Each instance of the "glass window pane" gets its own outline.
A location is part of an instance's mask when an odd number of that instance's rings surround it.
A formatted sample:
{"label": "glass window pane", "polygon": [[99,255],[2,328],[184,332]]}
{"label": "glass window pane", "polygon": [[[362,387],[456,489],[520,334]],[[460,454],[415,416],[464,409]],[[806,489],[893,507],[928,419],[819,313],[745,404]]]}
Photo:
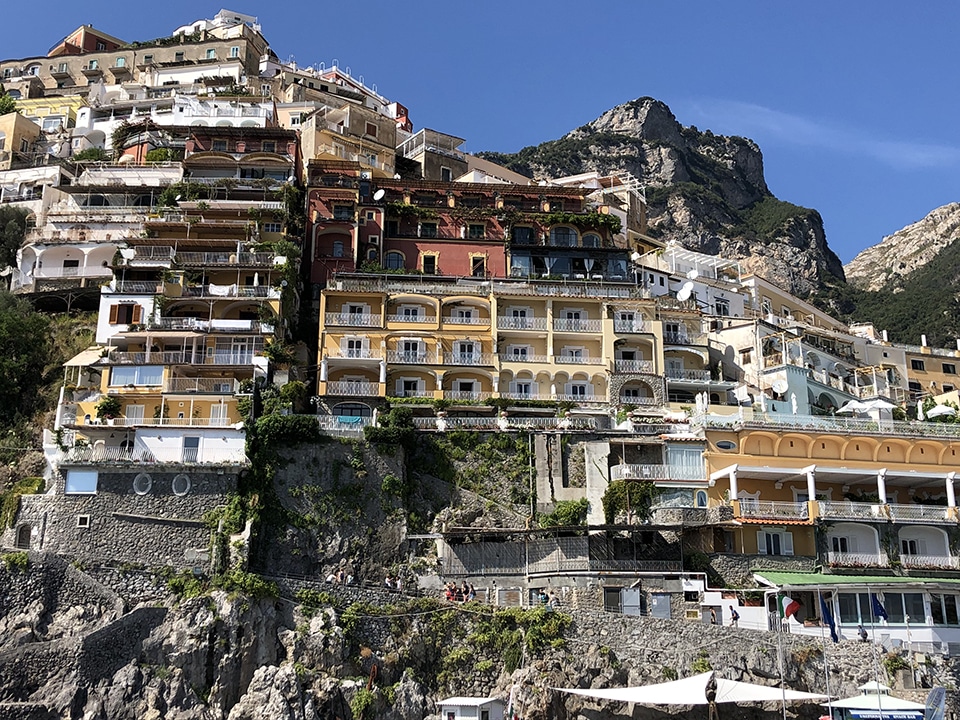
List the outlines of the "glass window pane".
{"label": "glass window pane", "polygon": [[944,596],[937,594],[931,594],[931,612],[932,620],[934,625],[946,625],[944,611]]}
{"label": "glass window pane", "polygon": [[921,624],[925,623],[925,611],[922,593],[905,593],[904,597],[905,613],[910,622],[914,624]]}
{"label": "glass window pane", "polygon": [[886,592],[884,596],[883,604],[888,616],[888,622],[892,624],[903,624],[905,620],[903,605],[903,595],[900,593],[892,593]]}
{"label": "glass window pane", "polygon": [[66,493],[96,493],[97,487],[98,471],[80,470],[71,469],[67,471],[66,485],[65,489]]}
{"label": "glass window pane", "polygon": [[120,366],[112,368],[111,373],[110,386],[121,386],[129,384],[135,384],[137,373],[137,366]]}
{"label": "glass window pane", "polygon": [[950,625],[956,625],[960,624],[960,617],[958,617],[958,608],[957,597],[954,595],[944,595],[944,607],[946,623]]}
{"label": "glass window pane", "polygon": [[879,619],[873,616],[870,595],[867,593],[858,593],[858,599],[860,611],[860,616],[862,624],[874,623],[878,623]]}
{"label": "glass window pane", "polygon": [[162,385],[163,371],[163,366],[143,366],[139,368],[138,380],[136,384],[141,385],[158,386]]}
{"label": "glass window pane", "polygon": [[839,612],[841,624],[857,625],[860,621],[858,610],[857,595],[852,593],[838,593]]}

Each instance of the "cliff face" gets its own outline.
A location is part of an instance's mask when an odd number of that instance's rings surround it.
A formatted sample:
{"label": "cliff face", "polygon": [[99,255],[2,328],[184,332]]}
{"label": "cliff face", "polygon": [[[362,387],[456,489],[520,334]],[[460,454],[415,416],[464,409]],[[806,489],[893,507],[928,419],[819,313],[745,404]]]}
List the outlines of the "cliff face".
{"label": "cliff face", "polygon": [[777,200],[765,184],[762,153],[754,141],[739,137],[726,137],[680,125],[666,104],[646,96],[611,109],[594,120],[559,139],[523,149],[514,154],[479,153],[537,180],[595,170],[601,172],[628,171],[646,185],[651,235],[663,241],[675,241],[692,250],[743,260],[748,271],[756,272],[801,296],[810,296],[819,286],[844,280],[842,263],[827,245],[818,212]]}
{"label": "cliff face", "polygon": [[933,260],[957,239],[960,228],[960,203],[952,203],[933,210],[925,218],[886,237],[879,243],[862,251],[845,267],[848,282],[863,290],[875,291],[886,289],[896,292],[902,291],[908,278]]}

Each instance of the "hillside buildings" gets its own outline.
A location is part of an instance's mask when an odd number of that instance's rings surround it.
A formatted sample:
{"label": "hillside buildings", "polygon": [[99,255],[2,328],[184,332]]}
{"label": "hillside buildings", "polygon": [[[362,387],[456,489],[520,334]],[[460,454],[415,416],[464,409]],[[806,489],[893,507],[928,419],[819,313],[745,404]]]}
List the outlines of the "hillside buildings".
{"label": "hillside buildings", "polygon": [[[780,629],[776,598],[787,593],[806,609],[788,624],[791,632],[821,634],[827,606],[846,638],[862,623],[890,639],[950,653],[960,640],[957,473],[960,433],[947,404],[933,417],[917,412],[956,398],[958,350],[894,345],[867,325],[850,327],[728,260],[662,244],[648,233],[643,185],[627,173],[592,173],[535,182],[465,151],[463,138],[412,125],[411,111],[338,67],[301,67],[277,59],[251,16],[225,11],[150,42],[126,43],[85,25],[42,57],[0,62],[5,88],[18,98],[18,112],[0,117],[0,199],[29,211],[33,223],[10,274],[10,289],[46,307],[97,309],[96,345],[68,361],[55,424],[44,435],[51,491],[26,498],[5,542],[102,561],[135,550],[140,561],[188,568],[209,560],[204,513],[225,503],[249,464],[244,445],[257,390],[295,380],[307,387],[317,421],[328,433],[355,436],[389,407],[408,406],[420,431],[525,432],[532,452],[536,512],[550,512],[561,502],[587,500],[589,529],[442,529],[442,572],[448,577],[497,579],[506,603],[542,590],[599,583],[610,609],[704,619],[735,604],[745,626]],[[602,498],[623,482],[644,487],[655,497],[648,518],[628,507],[607,515]],[[708,569],[736,588],[710,588]],[[884,606],[887,619],[877,619],[873,598]]]}

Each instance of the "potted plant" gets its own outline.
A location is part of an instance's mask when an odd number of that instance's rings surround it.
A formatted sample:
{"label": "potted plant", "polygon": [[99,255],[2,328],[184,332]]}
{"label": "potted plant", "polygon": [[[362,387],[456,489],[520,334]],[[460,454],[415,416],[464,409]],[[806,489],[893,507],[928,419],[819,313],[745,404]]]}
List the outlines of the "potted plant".
{"label": "potted plant", "polygon": [[107,424],[113,424],[112,421],[121,416],[122,405],[120,399],[114,396],[106,395],[99,401],[95,407],[97,418],[107,420]]}

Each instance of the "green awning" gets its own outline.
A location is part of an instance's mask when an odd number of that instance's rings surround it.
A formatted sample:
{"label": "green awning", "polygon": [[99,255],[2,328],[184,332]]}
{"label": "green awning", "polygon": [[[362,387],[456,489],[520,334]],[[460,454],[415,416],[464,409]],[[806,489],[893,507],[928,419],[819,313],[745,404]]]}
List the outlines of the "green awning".
{"label": "green awning", "polygon": [[933,585],[960,587],[960,578],[913,577],[862,575],[847,575],[774,571],[766,571],[758,569],[752,573],[763,581],[780,588],[791,588],[817,586],[826,588],[840,586],[869,586],[873,587],[913,585],[920,587],[929,587]]}

